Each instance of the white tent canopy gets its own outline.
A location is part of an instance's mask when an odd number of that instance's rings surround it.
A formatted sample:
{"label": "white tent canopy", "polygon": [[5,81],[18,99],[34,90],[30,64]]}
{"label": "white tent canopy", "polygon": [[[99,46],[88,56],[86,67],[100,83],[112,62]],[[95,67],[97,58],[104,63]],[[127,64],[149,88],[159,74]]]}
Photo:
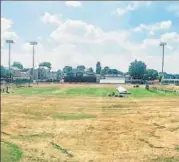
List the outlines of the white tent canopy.
{"label": "white tent canopy", "polygon": [[115,88],[117,89],[119,93],[127,93],[127,89],[124,89],[126,88],[119,86],[121,87]]}

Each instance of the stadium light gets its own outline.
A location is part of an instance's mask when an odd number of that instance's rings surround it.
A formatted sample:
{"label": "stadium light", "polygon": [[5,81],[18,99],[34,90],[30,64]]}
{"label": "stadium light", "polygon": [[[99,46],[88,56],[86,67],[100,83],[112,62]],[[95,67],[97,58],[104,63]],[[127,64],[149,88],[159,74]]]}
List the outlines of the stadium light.
{"label": "stadium light", "polygon": [[9,67],[9,79],[11,79],[11,44],[15,43],[14,42],[13,40],[6,40],[6,42],[9,46],[9,63],[8,61]]}
{"label": "stadium light", "polygon": [[166,44],[167,46],[167,43],[165,42],[161,42],[160,45],[160,47],[161,45],[163,50],[162,51],[162,77],[164,77],[164,49]]}
{"label": "stadium light", "polygon": [[32,59],[33,63],[32,61],[33,69],[32,74],[32,78],[34,81],[34,58],[35,60],[34,55],[35,51],[34,46],[38,44],[37,42],[33,41],[31,41],[30,44],[31,45],[33,46],[33,52]]}

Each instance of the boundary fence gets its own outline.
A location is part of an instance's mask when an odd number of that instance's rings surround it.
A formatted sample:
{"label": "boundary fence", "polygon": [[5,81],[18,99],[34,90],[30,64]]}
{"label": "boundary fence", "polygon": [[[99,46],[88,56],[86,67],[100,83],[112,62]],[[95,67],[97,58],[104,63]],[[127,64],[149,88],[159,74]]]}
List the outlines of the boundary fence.
{"label": "boundary fence", "polygon": [[165,87],[164,87],[150,86],[149,90],[152,91],[157,91],[167,93],[173,93],[177,95],[179,95],[179,90],[177,90],[173,88],[174,89],[169,89]]}

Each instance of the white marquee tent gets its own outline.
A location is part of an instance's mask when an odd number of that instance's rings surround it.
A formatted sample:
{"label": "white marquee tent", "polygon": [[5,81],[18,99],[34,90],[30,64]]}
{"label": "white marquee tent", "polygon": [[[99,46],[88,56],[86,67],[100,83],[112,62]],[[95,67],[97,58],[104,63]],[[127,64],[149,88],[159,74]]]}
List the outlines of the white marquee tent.
{"label": "white marquee tent", "polygon": [[121,87],[115,88],[117,89],[119,93],[127,93],[127,89],[124,89],[126,88],[119,86]]}

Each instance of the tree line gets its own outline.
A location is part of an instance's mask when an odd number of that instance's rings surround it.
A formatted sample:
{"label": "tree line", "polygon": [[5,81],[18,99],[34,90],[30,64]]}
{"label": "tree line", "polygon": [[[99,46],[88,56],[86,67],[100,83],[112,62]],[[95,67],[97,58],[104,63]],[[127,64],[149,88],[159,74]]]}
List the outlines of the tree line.
{"label": "tree line", "polygon": [[[100,62],[98,61],[96,64],[96,70],[94,71],[95,70],[91,67],[87,68],[84,66],[86,65],[80,65],[76,67],[77,70],[83,72],[87,69],[88,72],[90,72],[98,74],[102,76],[109,75],[130,75],[133,79],[152,80],[157,80],[155,79],[161,80],[162,74],[156,70],[147,68],[146,64],[144,62],[136,60],[134,60],[134,61],[130,63],[127,74],[120,71],[117,69],[113,69],[108,66],[105,66],[103,69]],[[39,64],[38,73],[38,77],[39,79],[43,79],[46,77],[45,74],[45,70],[42,68],[39,67],[47,67],[49,70],[50,71],[52,67],[52,66],[50,62],[43,62]],[[57,75],[57,79],[60,78],[60,77],[63,73],[68,74],[72,72],[73,68],[74,67],[70,66],[66,65],[61,71],[61,69],[57,70],[56,75]],[[5,78],[9,76],[10,74],[10,73],[9,69],[5,68],[6,67],[1,66],[1,77]],[[13,62],[12,67],[16,67],[22,70],[25,69],[21,63],[19,62]],[[172,74],[170,74],[164,73],[164,74],[169,76],[172,77]],[[32,69],[31,72],[32,74]],[[11,75],[13,75],[12,73]],[[175,78],[174,76],[173,78]]]}

